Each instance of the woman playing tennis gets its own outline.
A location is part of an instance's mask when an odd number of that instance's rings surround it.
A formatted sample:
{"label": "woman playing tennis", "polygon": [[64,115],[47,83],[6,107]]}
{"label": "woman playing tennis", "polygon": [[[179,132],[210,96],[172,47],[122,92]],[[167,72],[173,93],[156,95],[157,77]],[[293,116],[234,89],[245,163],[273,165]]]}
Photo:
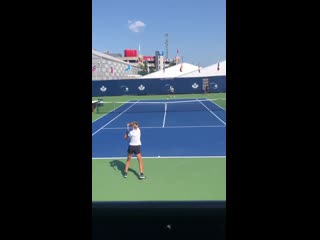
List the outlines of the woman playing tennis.
{"label": "woman playing tennis", "polygon": [[[136,156],[138,160],[139,164],[140,174],[139,178],[141,179],[145,178],[144,174],[144,170],[142,157],[141,152],[141,142],[140,137],[141,139],[141,133],[140,131],[138,122],[132,122],[127,124],[127,129],[126,133],[124,137],[125,139],[129,139],[129,142],[127,160],[125,168],[124,177],[127,178],[127,175],[131,160],[131,159],[133,152]],[[132,127],[132,130],[129,131],[129,127]]]}

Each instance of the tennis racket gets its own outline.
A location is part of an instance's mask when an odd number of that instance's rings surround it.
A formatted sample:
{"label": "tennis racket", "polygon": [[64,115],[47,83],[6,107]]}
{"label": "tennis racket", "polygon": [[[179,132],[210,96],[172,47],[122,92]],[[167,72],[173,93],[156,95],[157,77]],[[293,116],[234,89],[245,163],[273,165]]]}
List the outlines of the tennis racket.
{"label": "tennis racket", "polygon": [[127,133],[129,133],[129,124],[127,124]]}
{"label": "tennis racket", "polygon": [[126,139],[130,138],[129,137],[128,135],[129,133],[129,124],[127,124],[126,127],[126,133],[124,137]]}

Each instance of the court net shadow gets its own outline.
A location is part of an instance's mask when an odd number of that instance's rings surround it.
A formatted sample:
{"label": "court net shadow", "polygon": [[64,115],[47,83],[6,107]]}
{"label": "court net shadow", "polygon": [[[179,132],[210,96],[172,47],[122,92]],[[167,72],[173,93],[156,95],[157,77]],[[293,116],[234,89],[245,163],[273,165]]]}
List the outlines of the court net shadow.
{"label": "court net shadow", "polygon": [[[114,170],[119,171],[120,171],[123,176],[125,169],[125,163],[121,162],[123,161],[116,160],[112,160],[110,163],[110,168],[111,166]],[[138,172],[133,169],[129,167],[128,171],[128,175],[130,171],[132,173],[138,178],[139,178],[139,176]],[[134,160],[133,158],[131,161]]]}

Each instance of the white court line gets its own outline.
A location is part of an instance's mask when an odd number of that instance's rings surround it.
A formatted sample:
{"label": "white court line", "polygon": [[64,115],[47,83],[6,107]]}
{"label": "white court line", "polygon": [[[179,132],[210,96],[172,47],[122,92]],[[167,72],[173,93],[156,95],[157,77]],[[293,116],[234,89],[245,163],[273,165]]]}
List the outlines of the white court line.
{"label": "white court line", "polygon": [[[158,129],[167,128],[217,128],[221,127],[225,128],[227,126],[223,125],[211,125],[209,126],[171,126],[161,127],[157,126],[151,127],[139,127],[140,129],[147,128],[151,129],[156,128],[154,129],[160,128]],[[102,128],[105,130],[112,130],[123,129],[127,129],[124,127],[114,127],[112,128]]]}
{"label": "white court line", "polygon": [[[96,119],[91,122],[94,123],[94,122],[99,120],[99,119],[104,117],[111,113],[112,112],[109,112],[105,114],[100,117],[99,117]],[[122,106],[124,105],[122,105],[117,108],[120,108]],[[113,112],[116,108],[112,110]],[[129,101],[128,103],[130,103]]]}
{"label": "white court line", "polygon": [[207,110],[208,108],[209,113],[210,112],[216,117],[223,123],[226,125],[226,123],[222,120],[214,113],[207,107],[198,99],[195,100],[199,101],[199,103],[203,105]]}
{"label": "white court line", "polygon": [[96,134],[96,133],[102,129],[110,123],[116,119],[124,113],[129,109],[134,106],[137,102],[136,102],[122,112],[117,116],[111,120],[106,124],[102,126],[102,127],[92,134],[92,136]]}
{"label": "white court line", "polygon": [[164,116],[163,123],[162,127],[164,127],[166,118],[167,106],[166,102],[165,105],[165,109]]}
{"label": "white court line", "polygon": [[[106,116],[118,108],[119,108],[126,104],[125,102],[122,106],[121,104],[120,106],[115,108],[111,111],[101,116],[93,121],[91,122],[93,123],[102,118]],[[128,102],[126,103],[130,103],[132,102]]]}
{"label": "white court line", "polygon": [[[207,100],[208,100],[212,102],[214,104],[221,109],[225,111],[227,110],[223,108],[217,104],[215,102],[211,101],[212,100],[207,98]],[[221,100],[225,100],[221,98]],[[216,100],[219,100],[219,99],[216,99]],[[213,99],[212,99],[213,100]]]}
{"label": "white court line", "polygon": [[109,113],[106,114],[101,116],[93,121],[91,122],[93,123],[100,119],[101,118],[109,114]]}
{"label": "white court line", "polygon": [[[156,159],[163,158],[226,158],[226,156],[166,156],[162,157],[160,156],[161,157],[156,156],[158,157],[153,156],[149,157],[151,156],[143,156],[144,160],[146,158]],[[100,157],[98,158],[92,158],[92,160],[109,160],[114,159],[112,160],[117,159],[127,159],[127,157]]]}

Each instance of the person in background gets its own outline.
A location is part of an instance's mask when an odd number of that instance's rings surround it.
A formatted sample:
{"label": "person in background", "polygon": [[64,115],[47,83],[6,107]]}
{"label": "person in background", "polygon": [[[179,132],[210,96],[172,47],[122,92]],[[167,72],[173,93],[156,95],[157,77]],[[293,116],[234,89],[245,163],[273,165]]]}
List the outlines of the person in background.
{"label": "person in background", "polygon": [[175,97],[175,90],[173,86],[170,86],[169,91],[170,96],[173,98]]}
{"label": "person in background", "polygon": [[209,86],[207,84],[205,87],[205,93],[208,94],[209,92]]}

